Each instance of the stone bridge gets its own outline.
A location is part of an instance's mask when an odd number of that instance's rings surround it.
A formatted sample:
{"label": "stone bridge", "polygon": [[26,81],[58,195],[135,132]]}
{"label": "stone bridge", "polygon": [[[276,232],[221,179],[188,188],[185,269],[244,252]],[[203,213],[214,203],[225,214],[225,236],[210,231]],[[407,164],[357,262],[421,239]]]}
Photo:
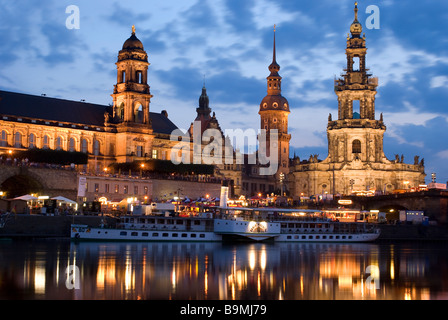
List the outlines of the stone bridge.
{"label": "stone bridge", "polygon": [[47,195],[51,197],[58,196],[63,196],[72,199],[76,199],[77,193],[77,172],[70,170],[28,166],[0,164],[0,191],[5,193],[6,198],[12,198],[26,194],[34,193],[38,193],[42,195]]}
{"label": "stone bridge", "polygon": [[432,219],[444,224],[448,223],[448,191],[438,190],[432,190],[417,192],[411,192],[399,194],[386,195],[371,197],[351,197],[354,205],[362,209],[367,210],[377,209],[382,210],[392,209],[403,210],[418,210],[425,211],[425,215]]}

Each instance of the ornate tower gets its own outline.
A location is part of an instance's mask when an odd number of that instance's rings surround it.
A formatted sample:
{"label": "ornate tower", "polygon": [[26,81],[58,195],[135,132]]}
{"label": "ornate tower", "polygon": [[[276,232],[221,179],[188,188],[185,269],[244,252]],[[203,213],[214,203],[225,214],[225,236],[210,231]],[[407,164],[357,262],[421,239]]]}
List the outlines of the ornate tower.
{"label": "ornate tower", "polygon": [[135,28],[133,25],[131,37],[126,40],[118,56],[118,60],[116,64],[117,68],[117,83],[114,87],[113,100],[113,120],[118,123],[123,123],[127,125],[140,124],[150,127],[149,108],[151,97],[149,84],[147,84],[148,56],[144,50],[143,45],[139,39],[135,36]]}
{"label": "ornate tower", "polygon": [[150,100],[153,96],[150,93],[150,88],[147,82],[148,60],[148,56],[143,47],[142,42],[135,36],[135,27],[133,26],[131,35],[124,43],[122,48],[119,52],[116,64],[117,68],[117,83],[114,87],[113,98],[113,109],[112,122],[115,124],[117,132],[116,139],[116,151],[115,151],[117,162],[130,162],[149,155],[152,153],[153,133],[150,116]]}
{"label": "ornate tower", "polygon": [[288,116],[290,112],[289,104],[286,98],[281,95],[281,82],[282,78],[279,74],[280,67],[276,60],[275,24],[274,26],[273,55],[272,63],[269,66],[270,75],[267,78],[267,94],[263,99],[260,104],[259,114],[261,119],[261,129],[266,130],[266,142],[267,154],[270,155],[270,152],[275,152],[275,150],[270,150],[270,131],[274,129],[278,130],[278,146],[273,145],[277,150],[279,167],[277,173],[278,176],[280,173],[289,174],[289,144],[291,136],[288,132]]}
{"label": "ornate tower", "polygon": [[362,26],[358,20],[358,10],[356,2],[354,10],[355,15],[354,20],[350,27],[350,32],[347,37],[347,46],[346,50],[347,66],[341,78],[335,80],[334,90],[338,98],[338,121],[332,121],[330,114],[327,130],[329,145],[329,156],[331,162],[350,162],[354,160],[360,160],[364,162],[382,162],[385,158],[383,151],[383,136],[386,129],[381,116],[380,120],[375,120],[375,97],[378,84],[377,78],[372,78],[366,67],[366,56],[367,52],[365,34],[361,38]]}

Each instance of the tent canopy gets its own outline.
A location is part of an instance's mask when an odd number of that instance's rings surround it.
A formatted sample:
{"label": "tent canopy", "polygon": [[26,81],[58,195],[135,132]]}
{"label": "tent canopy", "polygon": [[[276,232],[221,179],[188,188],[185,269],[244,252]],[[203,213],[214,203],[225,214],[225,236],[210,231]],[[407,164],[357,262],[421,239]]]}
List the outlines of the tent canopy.
{"label": "tent canopy", "polygon": [[27,201],[32,200],[36,200],[39,198],[30,195],[28,194],[24,195],[19,197],[17,197],[12,200],[23,200]]}
{"label": "tent canopy", "polygon": [[56,196],[58,197],[54,197],[50,199],[64,202],[73,203],[77,203],[74,201],[69,199],[62,196]]}

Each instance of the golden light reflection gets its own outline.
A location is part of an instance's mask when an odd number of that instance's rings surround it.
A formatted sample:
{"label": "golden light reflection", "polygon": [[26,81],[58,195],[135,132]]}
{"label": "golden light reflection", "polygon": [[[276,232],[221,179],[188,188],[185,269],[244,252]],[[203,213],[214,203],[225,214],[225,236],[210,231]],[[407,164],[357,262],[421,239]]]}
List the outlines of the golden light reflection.
{"label": "golden light reflection", "polygon": [[34,285],[35,293],[41,294],[45,293],[45,287],[46,279],[45,270],[45,266],[43,265],[37,265],[35,269],[34,276]]}

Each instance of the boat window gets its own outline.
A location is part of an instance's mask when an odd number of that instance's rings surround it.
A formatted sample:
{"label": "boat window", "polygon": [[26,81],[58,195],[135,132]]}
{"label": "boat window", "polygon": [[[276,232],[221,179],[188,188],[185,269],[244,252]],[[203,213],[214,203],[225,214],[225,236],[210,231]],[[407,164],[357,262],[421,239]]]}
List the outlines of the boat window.
{"label": "boat window", "polygon": [[324,235],[323,237],[322,235],[322,239],[326,239],[328,238]]}
{"label": "boat window", "polygon": [[342,236],[342,239],[346,239],[346,236]]}
{"label": "boat window", "polygon": [[178,237],[178,234],[177,233],[173,233],[172,236],[173,237]]}
{"label": "boat window", "polygon": [[177,219],[176,224],[181,225],[183,224],[183,220],[178,220]]}
{"label": "boat window", "polygon": [[138,233],[136,232],[131,232],[131,236],[138,236]]}
{"label": "boat window", "polygon": [[127,234],[127,232],[125,231],[121,231],[120,234],[122,236],[126,236]]}
{"label": "boat window", "polygon": [[205,238],[205,234],[200,234],[200,238]]}
{"label": "boat window", "polygon": [[292,237],[291,236],[287,236],[287,239],[291,239]]}
{"label": "boat window", "polygon": [[194,234],[193,232],[190,236],[193,238],[197,237],[196,236],[195,232]]}
{"label": "boat window", "polygon": [[194,225],[200,225],[200,221],[199,220],[195,220],[194,223]]}
{"label": "boat window", "polygon": [[333,236],[331,235],[330,234],[329,239],[333,239]]}
{"label": "boat window", "polygon": [[302,235],[302,239],[306,239],[306,236],[304,235]]}
{"label": "boat window", "polygon": [[157,233],[152,233],[153,238],[154,237],[158,237],[159,234]]}
{"label": "boat window", "polygon": [[316,239],[320,239],[320,236],[316,236]]}
{"label": "boat window", "polygon": [[184,238],[188,236],[187,235],[186,233],[182,233],[181,236],[182,237]]}
{"label": "boat window", "polygon": [[308,239],[313,239],[313,236],[309,236]]}
{"label": "boat window", "polygon": [[168,233],[164,233],[163,232],[162,237],[168,237]]}
{"label": "boat window", "polygon": [[340,236],[336,236],[336,239],[340,239]]}

